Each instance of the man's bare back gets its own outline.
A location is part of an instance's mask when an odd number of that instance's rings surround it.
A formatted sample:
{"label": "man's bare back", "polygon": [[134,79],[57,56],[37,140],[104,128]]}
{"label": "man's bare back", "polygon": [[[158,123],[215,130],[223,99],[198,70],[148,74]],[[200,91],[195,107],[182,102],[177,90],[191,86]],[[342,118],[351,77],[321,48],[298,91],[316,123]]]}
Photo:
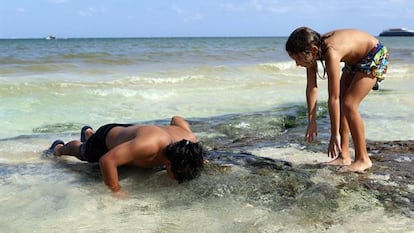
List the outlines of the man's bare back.
{"label": "man's bare back", "polygon": [[[179,125],[162,126],[150,125],[134,125],[136,126],[124,127],[115,127],[110,130],[106,138],[106,144],[109,150],[114,149],[112,148],[127,146],[133,144],[134,146],[130,148],[134,158],[127,164],[138,167],[145,168],[149,168],[159,166],[164,164],[164,156],[163,149],[170,144],[178,141],[182,139],[187,139],[190,141],[195,142],[197,137],[186,127]],[[146,148],[142,150],[141,146]]]}

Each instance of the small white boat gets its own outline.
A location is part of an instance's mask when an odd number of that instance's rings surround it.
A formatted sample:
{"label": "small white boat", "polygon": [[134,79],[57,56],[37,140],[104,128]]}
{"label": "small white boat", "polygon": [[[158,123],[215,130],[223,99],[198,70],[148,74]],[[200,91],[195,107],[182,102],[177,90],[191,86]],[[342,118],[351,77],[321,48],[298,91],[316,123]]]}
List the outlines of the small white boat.
{"label": "small white boat", "polygon": [[46,40],[52,40],[56,39],[56,36],[52,35],[50,35],[46,37]]}
{"label": "small white boat", "polygon": [[414,30],[410,30],[405,28],[390,28],[390,29],[382,31],[379,35],[380,36],[414,36]]}

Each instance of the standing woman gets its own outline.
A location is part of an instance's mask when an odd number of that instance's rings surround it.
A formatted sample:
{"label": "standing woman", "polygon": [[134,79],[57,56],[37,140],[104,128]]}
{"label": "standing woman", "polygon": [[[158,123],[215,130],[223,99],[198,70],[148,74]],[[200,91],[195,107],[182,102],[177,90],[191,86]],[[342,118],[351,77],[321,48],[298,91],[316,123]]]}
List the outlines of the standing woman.
{"label": "standing woman", "polygon": [[[364,98],[377,83],[377,81],[382,81],[388,65],[388,50],[374,36],[362,31],[351,29],[345,29],[335,30],[322,35],[307,27],[300,27],[291,33],[286,43],[286,51],[296,64],[307,69],[307,78],[306,95],[308,111],[308,125],[305,138],[310,143],[317,135],[316,111],[317,99],[317,60],[321,61],[328,81],[328,105],[331,127],[331,135],[327,155],[333,159],[327,164],[343,166],[340,171],[362,172],[370,168],[372,163],[368,155],[366,147],[364,123],[358,109],[361,102]],[[350,132],[352,137],[355,151],[355,160],[351,162],[349,147],[349,136]],[[340,62],[346,63],[341,75]]]}

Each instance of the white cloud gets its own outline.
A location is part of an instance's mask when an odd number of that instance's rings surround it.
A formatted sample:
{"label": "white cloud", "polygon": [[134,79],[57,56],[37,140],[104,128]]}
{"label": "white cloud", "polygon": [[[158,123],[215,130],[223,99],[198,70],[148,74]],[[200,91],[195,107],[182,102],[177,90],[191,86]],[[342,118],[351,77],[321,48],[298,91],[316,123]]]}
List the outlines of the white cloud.
{"label": "white cloud", "polygon": [[204,18],[202,14],[198,13],[195,14],[190,16],[188,16],[183,18],[183,21],[186,22],[195,21],[202,20]]}
{"label": "white cloud", "polygon": [[68,2],[68,0],[47,0],[51,3],[54,4],[60,4]]}
{"label": "white cloud", "polygon": [[174,12],[178,15],[181,16],[183,21],[185,22],[201,20],[204,18],[202,14],[197,12],[195,13],[189,13],[187,12],[183,9],[175,5],[174,4],[171,8],[173,12]]}
{"label": "white cloud", "polygon": [[268,8],[270,12],[279,14],[282,13],[286,13],[291,11],[293,9],[289,7],[270,7]]}
{"label": "white cloud", "polygon": [[81,9],[77,11],[77,14],[82,17],[89,17],[106,12],[106,8],[104,7],[90,7],[86,9]]}
{"label": "white cloud", "polygon": [[[280,0],[243,0],[245,1],[227,0],[229,1],[220,4],[219,7],[223,9],[228,11],[245,12],[260,12],[283,13],[300,14],[303,12],[326,12],[328,6],[328,11],[332,9],[336,9],[340,10],[343,6],[353,6],[362,7],[356,0],[339,1],[323,0],[316,0],[312,1],[304,0],[292,0],[288,1]],[[405,1],[403,0],[389,0],[392,1]],[[356,1],[355,4],[351,1]]]}
{"label": "white cloud", "polygon": [[252,11],[257,12],[264,12],[264,11],[276,13],[289,11],[290,10],[295,9],[295,4],[293,3],[294,1],[285,2],[281,3],[280,0],[248,0],[250,1],[227,2],[220,4],[221,8],[229,11],[244,12],[248,12]]}
{"label": "white cloud", "polygon": [[202,20],[204,18],[202,14],[198,13],[194,14],[196,15],[193,15],[192,19],[195,20]]}
{"label": "white cloud", "polygon": [[220,4],[220,7],[223,9],[230,11],[241,11],[245,10],[243,6],[239,4],[235,4],[231,2],[228,2]]}
{"label": "white cloud", "polygon": [[405,0],[390,0],[388,1],[392,4],[402,4],[409,3]]}
{"label": "white cloud", "polygon": [[180,15],[183,14],[184,14],[184,10],[174,5],[170,8],[174,11],[172,12],[174,12]]}
{"label": "white cloud", "polygon": [[17,8],[16,10],[18,13],[22,13],[26,12],[26,9],[24,8]]}

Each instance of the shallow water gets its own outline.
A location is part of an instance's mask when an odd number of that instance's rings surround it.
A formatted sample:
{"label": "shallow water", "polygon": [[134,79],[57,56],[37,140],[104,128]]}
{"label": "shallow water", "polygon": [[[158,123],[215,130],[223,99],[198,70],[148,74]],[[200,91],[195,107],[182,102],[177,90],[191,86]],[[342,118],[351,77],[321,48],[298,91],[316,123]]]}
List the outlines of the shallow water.
{"label": "shallow water", "polygon": [[[0,40],[0,117],[2,124],[0,135],[0,232],[260,232],[414,232],[414,223],[410,215],[391,210],[382,203],[372,191],[362,188],[339,188],[348,177],[336,174],[334,169],[311,167],[328,159],[325,154],[329,131],[329,123],[326,113],[326,80],[320,80],[320,93],[319,144],[304,144],[305,72],[289,60],[283,49],[285,38],[166,38],[162,39],[74,39],[50,41],[38,40]],[[121,185],[131,194],[127,200],[120,200],[110,194],[102,182],[98,165],[85,164],[70,158],[42,158],[42,152],[56,138],[68,141],[79,137],[80,128],[86,123],[94,127],[110,122],[122,122],[168,124],[171,115],[181,115],[188,118],[199,140],[209,149],[214,149],[222,158],[213,157],[204,174],[198,179],[180,186],[168,179],[164,171],[140,171],[121,169]],[[360,107],[366,126],[366,135],[369,140],[400,140],[413,139],[414,126],[411,122],[414,111],[413,103],[414,41],[400,38],[393,39],[383,38],[391,53],[391,68],[379,91],[371,92]],[[241,152],[277,160],[255,163],[250,156],[235,156]],[[288,161],[291,165],[278,170],[279,160]],[[386,176],[375,175],[374,180],[387,183]]]}

